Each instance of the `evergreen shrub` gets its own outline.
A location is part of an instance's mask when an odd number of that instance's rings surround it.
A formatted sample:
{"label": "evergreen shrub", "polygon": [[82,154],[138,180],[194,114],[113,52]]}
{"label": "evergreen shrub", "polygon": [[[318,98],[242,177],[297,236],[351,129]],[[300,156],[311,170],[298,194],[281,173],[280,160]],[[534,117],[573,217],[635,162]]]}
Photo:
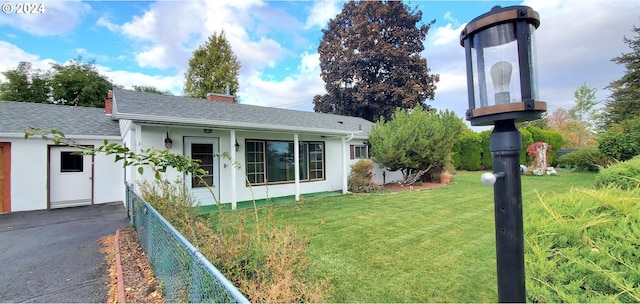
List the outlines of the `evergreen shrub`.
{"label": "evergreen shrub", "polygon": [[492,169],[492,156],[490,150],[490,135],[492,131],[493,130],[486,130],[481,132],[480,133],[482,150],[481,153],[481,167],[486,170],[488,170]]}
{"label": "evergreen shrub", "polygon": [[598,142],[598,147],[601,152],[609,156],[618,160],[623,161],[630,159],[635,156],[640,154],[640,117],[622,122],[621,124],[614,125],[599,137]]}
{"label": "evergreen shrub", "polygon": [[471,171],[479,170],[481,166],[482,146],[482,138],[479,134],[469,130],[465,130],[458,138],[454,146],[453,150],[455,153],[452,157],[454,166],[459,169]]}
{"label": "evergreen shrub", "polygon": [[584,149],[580,149],[566,154],[558,158],[557,162],[557,166],[562,168],[571,169],[578,171],[585,171],[598,172],[601,168],[605,168],[612,164],[615,161],[595,148],[586,148]]}
{"label": "evergreen shrub", "polygon": [[595,184],[596,188],[601,188],[611,186],[616,186],[625,189],[635,189],[640,187],[640,155],[626,161],[621,162],[601,170],[595,178]]}
{"label": "evergreen shrub", "polygon": [[640,189],[626,190],[613,187],[599,189],[573,189],[568,192],[541,198],[536,202],[525,205],[525,257],[527,296],[527,302],[552,303],[587,303],[640,302],[640,279],[638,247],[640,242]]}

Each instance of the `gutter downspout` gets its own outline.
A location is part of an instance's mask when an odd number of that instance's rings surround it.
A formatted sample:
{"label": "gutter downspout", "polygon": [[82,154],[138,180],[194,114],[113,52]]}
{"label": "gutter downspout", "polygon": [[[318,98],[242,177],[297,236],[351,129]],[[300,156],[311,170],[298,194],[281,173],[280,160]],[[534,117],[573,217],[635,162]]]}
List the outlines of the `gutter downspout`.
{"label": "gutter downspout", "polygon": [[343,170],[342,193],[347,195],[348,191],[348,164],[347,160],[349,157],[349,150],[347,144],[350,141],[355,137],[354,133],[351,133],[349,137],[350,138],[342,137],[343,159],[342,157]]}
{"label": "gutter downspout", "polygon": [[294,166],[295,170],[294,174],[295,194],[295,200],[296,202],[300,200],[300,174],[299,161],[300,157],[299,152],[299,135],[298,133],[294,133]]}

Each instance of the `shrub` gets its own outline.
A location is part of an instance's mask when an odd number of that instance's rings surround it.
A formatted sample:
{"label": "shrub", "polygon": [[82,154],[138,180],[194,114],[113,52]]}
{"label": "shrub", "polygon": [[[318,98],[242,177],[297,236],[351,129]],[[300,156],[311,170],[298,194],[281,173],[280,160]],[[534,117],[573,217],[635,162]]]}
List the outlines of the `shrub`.
{"label": "shrub", "polygon": [[[484,169],[491,169],[493,159],[490,150],[490,135],[493,130],[487,130],[480,132],[481,142],[481,167]],[[530,161],[526,151],[527,147],[534,143],[534,140],[531,132],[526,128],[519,129],[522,137],[522,147],[520,157],[520,164],[529,164]]]}
{"label": "shrub", "polygon": [[562,168],[573,169],[580,171],[589,171],[596,172],[600,170],[600,168],[605,168],[612,164],[614,160],[601,152],[595,148],[587,148],[574,151],[559,157],[557,161],[557,166]]}
{"label": "shrub", "polygon": [[558,152],[562,146],[564,141],[561,134],[559,132],[552,130],[548,130],[533,126],[527,126],[526,128],[531,134],[534,142],[545,142],[551,146],[551,148],[549,152],[548,163],[550,166],[554,166],[556,163],[556,156]]}
{"label": "shrub", "polygon": [[525,206],[525,253],[527,301],[541,303],[574,302],[640,302],[640,290],[638,286],[640,275],[637,266],[640,262],[637,251],[640,240],[640,188],[628,191],[617,188],[597,189],[573,189],[569,192],[541,198],[537,201]]}
{"label": "shrub", "polygon": [[609,156],[618,160],[623,161],[630,159],[635,156],[640,154],[640,117],[622,122],[621,124],[614,125],[599,137],[598,142],[598,147],[601,152]]}
{"label": "shrub", "polygon": [[368,160],[361,159],[357,162],[351,166],[351,172],[348,178],[348,187],[349,191],[356,193],[368,193],[377,190],[381,189],[381,186],[377,184],[372,181],[373,174],[372,172],[373,166],[373,162]]}
{"label": "shrub", "polygon": [[456,168],[471,171],[475,171],[480,169],[481,164],[482,144],[482,140],[479,134],[469,130],[465,130],[458,138],[454,147],[453,163]]}
{"label": "shrub", "polygon": [[481,154],[481,167],[484,169],[488,170],[492,169],[492,155],[490,149],[490,135],[492,131],[493,130],[487,130],[480,132],[481,142],[482,147]]}
{"label": "shrub", "polygon": [[618,163],[600,171],[595,179],[595,184],[596,188],[601,188],[611,186],[611,185],[619,187],[623,189],[634,189],[640,187],[640,155],[629,160]]}
{"label": "shrub", "polygon": [[520,130],[522,138],[522,148],[520,158],[520,164],[524,164],[527,165],[529,161],[529,158],[527,154],[526,147],[528,147],[532,144],[534,143],[533,136],[532,138],[531,132],[524,128],[520,129]]}

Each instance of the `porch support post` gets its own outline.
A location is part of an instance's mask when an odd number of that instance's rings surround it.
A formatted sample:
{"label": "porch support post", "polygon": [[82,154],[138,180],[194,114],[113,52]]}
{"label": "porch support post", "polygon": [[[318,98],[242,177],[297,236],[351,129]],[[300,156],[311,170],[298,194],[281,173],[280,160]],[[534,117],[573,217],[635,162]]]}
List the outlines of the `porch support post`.
{"label": "porch support post", "polygon": [[299,201],[300,197],[300,171],[299,164],[300,160],[299,145],[299,135],[298,133],[294,133],[294,166],[295,170],[294,174],[295,180],[295,201]]}
{"label": "porch support post", "polygon": [[[142,139],[142,126],[136,123],[133,132],[134,132],[133,141],[133,147],[132,147],[134,152],[139,155],[142,149],[141,145]],[[130,176],[132,180],[130,182],[134,185],[134,189],[139,190],[137,181],[142,180],[144,176],[140,175],[134,166],[130,166]]]}
{"label": "porch support post", "polygon": [[[230,175],[231,185],[231,202],[232,210],[236,210],[237,206],[237,178],[236,174],[237,170],[233,163],[232,163],[230,167],[231,171]],[[230,140],[229,144],[231,161],[236,162],[237,161],[236,152],[236,147],[235,145],[237,140],[236,138],[236,134],[235,130],[230,130]],[[219,187],[221,185],[216,185]]]}
{"label": "porch support post", "polygon": [[342,159],[343,170],[342,183],[342,193],[347,195],[348,191],[348,180],[347,182],[348,174],[348,165],[347,161],[348,157],[348,150],[347,141],[345,137],[341,137],[342,150],[343,154]]}

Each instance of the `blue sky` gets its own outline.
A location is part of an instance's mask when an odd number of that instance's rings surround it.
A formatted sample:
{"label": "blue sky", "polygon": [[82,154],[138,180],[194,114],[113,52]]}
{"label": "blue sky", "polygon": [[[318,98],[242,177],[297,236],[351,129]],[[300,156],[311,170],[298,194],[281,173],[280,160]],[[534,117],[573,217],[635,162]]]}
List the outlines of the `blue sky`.
{"label": "blue sky", "polygon": [[[79,55],[88,60],[95,60],[100,72],[127,89],[134,85],[146,85],[180,94],[184,83],[184,73],[192,52],[212,34],[223,30],[241,63],[239,99],[241,103],[312,111],[312,97],[324,93],[317,51],[322,29],[341,9],[343,1],[265,1],[261,0],[185,1],[41,1],[46,10],[41,14],[15,14],[18,1],[6,0],[14,11],[0,14],[0,70],[12,69],[21,61],[31,61],[35,67],[47,69],[51,63],[62,63]],[[542,24],[536,32],[539,66],[540,95],[552,111],[559,107],[569,108],[573,103],[573,92],[583,83],[598,90],[598,99],[603,102],[610,93],[604,87],[623,75],[624,68],[611,62],[612,58],[630,50],[623,42],[624,36],[631,37],[633,25],[640,26],[640,4],[634,0],[448,1],[429,1],[406,1],[411,8],[417,6],[423,13],[423,23],[437,19],[426,38],[424,55],[430,69],[441,76],[432,105],[439,109],[450,109],[462,116],[467,107],[465,66],[463,49],[459,44],[459,33],[471,19],[490,10],[495,5],[527,5],[539,12]]]}

